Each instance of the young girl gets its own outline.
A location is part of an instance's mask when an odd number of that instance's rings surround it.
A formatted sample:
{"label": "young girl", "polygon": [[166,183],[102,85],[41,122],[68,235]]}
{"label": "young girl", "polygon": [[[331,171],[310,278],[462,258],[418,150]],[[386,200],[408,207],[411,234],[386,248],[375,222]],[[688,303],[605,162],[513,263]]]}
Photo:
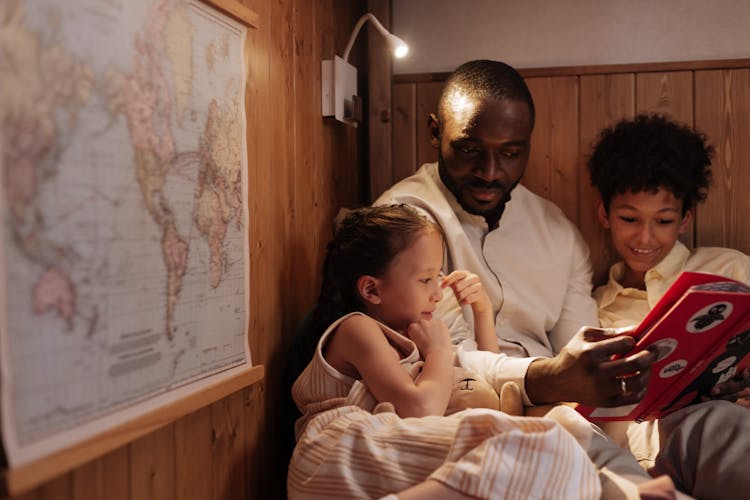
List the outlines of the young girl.
{"label": "young girl", "polygon": [[[595,468],[573,436],[551,418],[513,417],[491,409],[471,409],[444,416],[451,392],[454,356],[447,327],[431,316],[442,295],[440,273],[443,262],[443,239],[439,228],[406,206],[382,206],[355,210],[343,222],[328,248],[316,323],[330,322],[318,343],[314,357],[292,388],[294,399],[303,415],[296,424],[297,442],[288,472],[288,498],[374,498],[398,492],[399,498],[478,498],[515,497],[598,498],[601,489]],[[483,303],[481,287],[468,272],[448,276],[443,285],[452,287],[460,301],[472,305],[476,318],[477,337],[484,337]]]}

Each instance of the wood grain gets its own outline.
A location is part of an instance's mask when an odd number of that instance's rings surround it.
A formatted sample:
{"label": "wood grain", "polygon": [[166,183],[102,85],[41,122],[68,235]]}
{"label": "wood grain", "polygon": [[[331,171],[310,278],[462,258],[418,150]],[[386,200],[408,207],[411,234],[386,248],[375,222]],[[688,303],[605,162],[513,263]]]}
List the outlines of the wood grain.
{"label": "wood grain", "polygon": [[[85,464],[109,452],[157,431],[187,415],[261,380],[264,375],[264,366],[258,365],[237,370],[232,376],[225,379],[212,381],[200,389],[192,393],[190,397],[177,400],[109,430],[72,446],[29,463],[7,471],[5,479],[8,490],[11,494],[20,493],[58,476],[74,468]],[[81,487],[90,490],[93,486]],[[75,477],[78,471],[73,471]]]}
{"label": "wood grain", "polygon": [[[394,177],[393,172],[391,139],[392,127],[391,107],[392,77],[392,55],[384,37],[368,22],[367,42],[368,40],[367,63],[368,97],[367,104],[368,109],[366,118],[369,138],[368,145],[368,165],[370,173],[369,201],[373,201],[393,183]],[[390,0],[367,0],[368,11],[374,15],[386,29],[390,30],[390,19],[391,15]]]}
{"label": "wood grain", "polygon": [[[694,99],[693,88],[693,71],[678,71],[671,72],[640,73],[636,75],[636,113],[657,113],[662,114],[691,127],[694,125],[693,106]],[[695,219],[686,233],[680,236],[680,240],[690,248],[694,247]]]}
{"label": "wood grain", "polygon": [[616,256],[611,246],[608,233],[601,227],[595,215],[596,203],[598,196],[591,186],[585,165],[593,144],[602,128],[611,125],[625,117],[632,117],[635,106],[635,79],[633,74],[617,74],[613,75],[585,75],[581,77],[580,86],[579,163],[584,174],[580,176],[580,200],[579,207],[580,215],[579,226],[589,246],[594,275],[594,286],[604,283],[610,266],[616,260]]}
{"label": "wood grain", "polygon": [[578,206],[580,175],[585,172],[580,171],[578,161],[578,77],[542,77],[526,79],[533,96],[536,112],[536,121],[531,142],[531,155],[522,182],[534,192],[556,203],[570,220],[578,223],[579,219]]}
{"label": "wood grain", "polygon": [[431,145],[431,136],[428,124],[428,117],[431,112],[437,114],[437,107],[440,93],[443,87],[443,82],[428,82],[417,84],[417,91],[416,112],[415,116],[416,122],[417,154],[417,163],[415,166],[415,170],[425,163],[437,161],[438,155],[438,150]]}
{"label": "wood grain", "polygon": [[750,189],[750,95],[750,69],[731,69],[732,70],[698,71],[695,76],[695,116],[696,128],[706,133],[716,149],[713,165],[713,183],[707,201],[699,208],[696,229],[696,244],[703,246],[727,246],[750,254],[750,205],[747,200]]}
{"label": "wood grain", "polygon": [[418,165],[416,149],[417,149],[416,92],[416,85],[411,83],[393,85],[393,92],[392,115],[393,121],[392,132],[393,136],[392,147],[393,178],[392,184],[414,173]]}

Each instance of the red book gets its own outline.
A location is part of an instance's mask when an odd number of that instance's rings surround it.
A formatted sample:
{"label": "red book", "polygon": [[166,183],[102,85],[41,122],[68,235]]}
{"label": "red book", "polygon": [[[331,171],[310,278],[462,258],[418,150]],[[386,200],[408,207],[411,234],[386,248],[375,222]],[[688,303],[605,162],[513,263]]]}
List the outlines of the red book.
{"label": "red book", "polygon": [[740,282],[712,274],[689,272],[683,272],[641,323],[628,333],[636,338],[636,346],[631,354],[650,348],[658,350],[658,359],[652,366],[651,376],[645,396],[638,404],[612,408],[595,408],[579,404],[576,409],[590,421],[631,420],[643,421],[659,418],[690,404],[698,402],[717,384],[727,380],[750,365],[750,287]]}

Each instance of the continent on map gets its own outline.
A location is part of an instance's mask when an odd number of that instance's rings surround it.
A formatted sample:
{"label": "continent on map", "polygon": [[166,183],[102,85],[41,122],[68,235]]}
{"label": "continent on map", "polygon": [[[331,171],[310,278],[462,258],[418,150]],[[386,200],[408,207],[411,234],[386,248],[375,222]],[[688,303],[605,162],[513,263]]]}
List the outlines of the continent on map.
{"label": "continent on map", "polygon": [[70,329],[76,312],[74,285],[61,266],[71,261],[61,262],[61,256],[71,257],[65,244],[57,243],[43,236],[48,229],[47,222],[41,214],[38,197],[43,185],[54,181],[57,174],[56,160],[64,151],[66,139],[76,128],[80,108],[88,102],[94,82],[94,76],[90,68],[73,56],[60,42],[54,29],[43,38],[26,28],[23,2],[13,0],[0,2],[0,70],[2,91],[0,95],[0,163],[3,169],[3,188],[8,209],[5,223],[17,247],[27,260],[45,271],[33,290],[33,311],[40,314],[51,308],[58,313]]}
{"label": "continent on map", "polygon": [[215,288],[219,285],[226,262],[224,242],[228,224],[235,218],[239,228],[241,224],[242,207],[241,164],[241,136],[242,130],[237,102],[238,95],[228,105],[221,108],[213,99],[209,105],[208,116],[201,144],[201,168],[199,172],[195,221],[200,232],[207,238],[210,252],[209,269],[210,284]]}
{"label": "continent on map", "polygon": [[136,178],[147,209],[153,220],[162,231],[162,251],[166,272],[167,287],[165,300],[166,312],[165,332],[169,340],[173,338],[173,326],[174,308],[182,287],[182,280],[187,268],[187,257],[188,247],[174,224],[174,212],[170,202],[164,194],[164,184],[171,168],[178,157],[171,128],[172,95],[162,68],[162,60],[167,50],[164,34],[169,18],[168,1],[162,0],[153,4],[144,33],[136,34],[134,42],[135,56],[133,62],[133,72],[124,78],[124,108],[131,140],[135,153]]}
{"label": "continent on map", "polygon": [[55,310],[67,323],[69,329],[72,328],[73,317],[75,310],[75,289],[73,284],[69,277],[63,272],[55,267],[51,267],[45,271],[33,287],[32,298],[33,308],[34,314],[42,314],[51,309]]}

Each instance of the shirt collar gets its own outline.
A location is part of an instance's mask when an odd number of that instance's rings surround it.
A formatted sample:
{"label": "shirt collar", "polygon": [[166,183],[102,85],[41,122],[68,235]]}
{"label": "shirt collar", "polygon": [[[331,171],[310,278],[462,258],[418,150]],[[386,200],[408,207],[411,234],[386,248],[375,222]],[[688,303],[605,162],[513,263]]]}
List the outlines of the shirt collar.
{"label": "shirt collar", "polygon": [[648,287],[648,282],[652,279],[663,279],[669,277],[677,276],[685,266],[690,253],[686,246],[677,240],[670,252],[655,266],[646,273],[646,281]]}
{"label": "shirt collar", "polygon": [[603,289],[602,296],[599,302],[599,307],[600,309],[608,307],[624,289],[620,282],[624,274],[624,262],[620,261],[611,266],[607,285]]}
{"label": "shirt collar", "polygon": [[[645,279],[647,291],[650,289],[649,284],[670,277],[675,277],[684,268],[690,253],[686,246],[677,240],[671,251],[655,266],[647,271]],[[599,305],[600,309],[608,306],[616,299],[618,295],[625,293],[626,289],[620,283],[624,275],[625,264],[622,260],[611,266],[607,285],[603,290]]]}

